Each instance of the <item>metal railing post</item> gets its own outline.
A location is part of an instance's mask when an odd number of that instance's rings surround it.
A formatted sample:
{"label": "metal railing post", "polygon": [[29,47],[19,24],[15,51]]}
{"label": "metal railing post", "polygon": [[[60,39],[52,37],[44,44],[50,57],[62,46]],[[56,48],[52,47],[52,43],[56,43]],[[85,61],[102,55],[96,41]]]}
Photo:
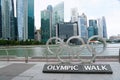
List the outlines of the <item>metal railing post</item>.
{"label": "metal railing post", "polygon": [[28,63],[28,53],[26,51],[25,56],[25,63]]}
{"label": "metal railing post", "polygon": [[[93,48],[92,53],[92,57],[95,57],[95,48]],[[93,59],[93,63],[95,63],[95,59]]]}
{"label": "metal railing post", "polygon": [[120,62],[120,47],[119,49],[119,64]]}
{"label": "metal railing post", "polygon": [[7,61],[9,61],[9,54],[6,48],[5,52],[6,50],[7,57]]}

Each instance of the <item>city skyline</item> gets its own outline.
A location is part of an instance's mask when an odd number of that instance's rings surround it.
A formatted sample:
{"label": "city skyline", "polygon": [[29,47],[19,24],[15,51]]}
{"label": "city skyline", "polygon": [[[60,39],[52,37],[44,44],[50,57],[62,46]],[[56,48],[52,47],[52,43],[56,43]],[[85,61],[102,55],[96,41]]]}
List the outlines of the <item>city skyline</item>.
{"label": "city skyline", "polygon": [[[87,15],[88,19],[97,19],[103,17],[101,16],[105,16],[107,25],[108,35],[109,36],[120,34],[118,29],[116,28],[120,26],[119,22],[120,20],[118,17],[120,16],[119,13],[120,15],[119,6],[120,8],[120,4],[118,0],[105,0],[107,1],[101,0],[91,0],[91,2],[87,3],[87,0],[79,0],[69,1],[69,5],[68,3],[66,6],[67,0],[64,1],[65,5],[65,17],[64,17],[67,22],[70,20],[70,11],[71,11],[70,9],[75,7],[78,8],[79,15],[82,15],[80,14],[85,13]],[[63,1],[64,0],[55,0],[57,1],[53,0],[47,1],[39,0],[35,0],[35,25],[38,30],[40,27],[40,11],[46,9],[48,5],[50,5],[54,6],[59,3]],[[40,8],[38,8],[38,3],[39,5]],[[72,7],[71,5],[72,3]],[[37,8],[37,12],[36,10]],[[37,15],[37,19],[36,17]],[[104,4],[105,3],[107,4]],[[69,7],[66,7],[67,6]]]}

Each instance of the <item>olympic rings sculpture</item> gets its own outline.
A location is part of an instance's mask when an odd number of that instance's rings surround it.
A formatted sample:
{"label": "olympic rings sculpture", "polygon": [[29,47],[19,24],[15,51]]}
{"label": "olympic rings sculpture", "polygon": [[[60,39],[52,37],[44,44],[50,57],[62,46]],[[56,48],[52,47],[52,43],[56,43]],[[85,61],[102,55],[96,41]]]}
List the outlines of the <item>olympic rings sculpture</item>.
{"label": "olympic rings sculpture", "polygon": [[[81,63],[86,62],[92,63],[93,61],[94,60],[95,60],[97,54],[100,54],[104,52],[106,48],[106,41],[101,37],[97,35],[90,37],[87,41],[87,43],[85,43],[85,42],[81,37],[77,36],[73,36],[69,38],[66,42],[63,42],[63,40],[57,37],[53,37],[48,40],[46,44],[48,52],[53,55],[57,55],[56,56],[61,63],[63,63],[70,62],[68,63],[72,62],[70,60],[66,61],[66,60],[61,58],[60,55],[62,53],[63,49],[67,49],[64,47],[67,47],[69,49],[65,51],[67,51],[71,50],[73,46],[70,45],[71,40],[75,39],[79,40],[80,44],[78,48],[79,48],[79,52],[75,53],[77,57],[80,61]],[[80,54],[83,49],[84,51],[85,46],[91,54],[95,56],[91,56],[93,57],[88,61],[83,60],[80,58]],[[55,43],[59,45],[54,47],[56,48],[56,52],[52,51],[51,47],[50,49],[50,43],[51,45],[52,40],[57,41]],[[71,56],[74,57],[74,54]],[[103,46],[100,45],[103,44]],[[102,48],[102,50],[99,49]],[[98,50],[97,48],[98,46]]]}

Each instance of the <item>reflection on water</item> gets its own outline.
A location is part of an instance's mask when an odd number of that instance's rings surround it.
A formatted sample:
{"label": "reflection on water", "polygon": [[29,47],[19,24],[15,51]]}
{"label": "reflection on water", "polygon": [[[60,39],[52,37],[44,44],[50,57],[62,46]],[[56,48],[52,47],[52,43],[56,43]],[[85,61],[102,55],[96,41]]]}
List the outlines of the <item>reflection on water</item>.
{"label": "reflection on water", "polygon": [[[14,55],[20,57],[21,57],[25,56],[26,52],[30,57],[34,57],[32,56],[36,57],[43,56],[47,56],[45,55],[49,53],[48,52],[45,45],[40,45],[42,46],[33,46],[28,48],[22,47],[18,47],[12,48],[14,47],[10,48],[11,47],[7,48],[3,48],[1,49],[0,47],[0,55],[3,56],[1,55],[6,55],[7,54],[6,51],[7,51],[9,55]],[[120,44],[107,44],[107,48],[104,53],[100,54],[101,55],[119,55],[119,52]],[[75,49],[74,48],[71,50],[73,50],[73,54],[74,52],[75,54],[79,52],[80,51],[79,48]],[[82,53],[79,54],[85,55],[87,53],[88,54],[89,53],[87,49],[85,49],[85,51],[84,49]],[[72,51],[63,51],[61,51],[67,53],[68,52],[68,53]],[[63,53],[62,53],[63,55],[65,54]]]}

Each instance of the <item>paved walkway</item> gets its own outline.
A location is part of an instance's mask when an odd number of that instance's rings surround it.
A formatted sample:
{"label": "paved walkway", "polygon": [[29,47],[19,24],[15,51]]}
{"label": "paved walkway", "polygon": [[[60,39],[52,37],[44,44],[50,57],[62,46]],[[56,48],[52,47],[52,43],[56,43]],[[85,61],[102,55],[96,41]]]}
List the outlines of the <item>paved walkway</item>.
{"label": "paved walkway", "polygon": [[[43,67],[45,63],[46,62],[30,62],[26,64],[27,63],[21,62],[0,62],[0,69],[6,68],[7,66],[8,70],[8,73],[10,74],[4,75],[4,73],[1,73],[0,76],[0,80],[120,80],[120,63],[116,62],[103,62],[105,63],[98,62],[96,63],[106,64],[110,64],[113,71],[113,74],[69,74],[65,73],[67,74],[63,73],[65,74],[59,73],[60,74],[54,73],[42,73]],[[20,66],[18,67],[23,67],[22,63],[23,64],[24,63],[25,65],[32,66],[27,68],[29,69],[24,69],[24,71],[22,70],[18,75],[17,71],[18,73],[20,69],[16,68],[13,69],[15,70],[14,73],[16,70],[17,75],[11,76],[9,70],[11,65],[17,64]],[[13,73],[12,71],[11,74]]]}

